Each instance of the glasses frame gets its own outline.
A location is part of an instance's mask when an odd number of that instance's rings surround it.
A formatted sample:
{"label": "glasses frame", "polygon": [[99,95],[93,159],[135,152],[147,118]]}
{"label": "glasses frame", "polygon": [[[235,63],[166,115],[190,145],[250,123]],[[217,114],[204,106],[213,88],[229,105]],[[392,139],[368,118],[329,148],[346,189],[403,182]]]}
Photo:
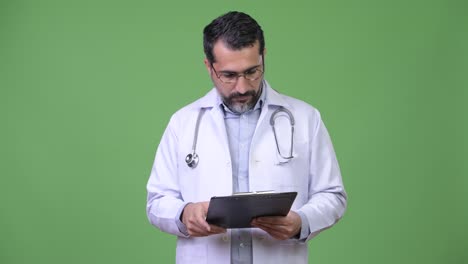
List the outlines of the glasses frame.
{"label": "glasses frame", "polygon": [[244,73],[235,73],[236,75],[234,80],[233,81],[229,81],[227,82],[222,80],[215,69],[212,62],[211,63],[211,67],[213,70],[217,78],[222,82],[226,84],[232,84],[237,82],[240,77],[244,77],[247,81],[255,81],[261,78],[264,74],[264,68],[265,70],[263,55],[262,58],[262,70],[258,68],[255,69],[255,71],[260,71],[261,73],[259,77],[254,79],[250,79],[246,77],[246,72],[249,70],[242,72]]}

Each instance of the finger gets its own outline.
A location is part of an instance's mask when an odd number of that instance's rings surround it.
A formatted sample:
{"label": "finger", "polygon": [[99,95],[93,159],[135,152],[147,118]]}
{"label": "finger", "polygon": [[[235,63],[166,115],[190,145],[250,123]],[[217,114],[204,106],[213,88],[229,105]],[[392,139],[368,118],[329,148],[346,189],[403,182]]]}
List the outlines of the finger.
{"label": "finger", "polygon": [[193,237],[204,237],[210,235],[210,233],[205,232],[201,231],[203,232],[189,232],[189,235]]}
{"label": "finger", "polygon": [[290,227],[289,229],[288,226],[275,225],[265,224],[257,224],[259,223],[255,224],[255,227],[257,227],[267,232],[268,233],[278,233],[288,235],[291,233]]}
{"label": "finger", "polygon": [[286,226],[286,223],[275,221],[265,221],[260,219],[256,219],[252,221],[253,226],[254,225],[259,225],[271,228],[277,228]]}
{"label": "finger", "polygon": [[202,202],[201,204],[203,211],[204,214],[206,215],[208,211],[209,206],[209,202]]}
{"label": "finger", "polygon": [[281,230],[281,227],[279,226],[263,224],[255,224],[255,227],[262,229],[267,232],[273,231],[277,231]]}
{"label": "finger", "polygon": [[197,234],[201,236],[205,236],[222,232],[222,230],[219,230],[210,225],[205,222],[200,222],[190,226],[190,231]]}
{"label": "finger", "polygon": [[227,232],[226,231],[226,229],[217,226],[211,225],[210,226],[211,230],[209,231],[204,230],[204,229],[199,227],[195,227],[195,226],[189,230],[189,234],[192,236],[205,236],[223,233]]}
{"label": "finger", "polygon": [[199,227],[203,229],[204,230],[209,233],[210,232],[212,231],[212,227],[206,222],[205,217],[201,217],[203,218],[200,218],[198,223]]}
{"label": "finger", "polygon": [[203,218],[199,217],[195,217],[194,219],[190,219],[186,225],[188,231],[190,232],[202,234],[204,233],[208,234],[209,233],[211,228],[210,227]]}
{"label": "finger", "polygon": [[226,231],[226,229],[218,226],[212,225],[210,225],[211,231],[209,231],[213,234],[225,233]]}
{"label": "finger", "polygon": [[285,240],[290,238],[289,235],[284,233],[275,231],[271,231],[270,233],[269,231],[269,235],[276,239],[281,240]]}
{"label": "finger", "polygon": [[199,227],[199,228],[208,232],[210,231],[210,227],[208,223],[206,221],[206,215],[203,211],[203,209],[204,208],[200,207],[195,214],[194,217],[193,221],[195,225]]}
{"label": "finger", "polygon": [[276,239],[283,240],[287,239],[290,237],[288,233],[284,230],[275,228],[272,228],[264,226],[259,225],[257,227],[268,233],[271,236]]}
{"label": "finger", "polygon": [[207,236],[209,233],[204,230],[197,227],[193,227],[189,229],[187,229],[190,236]]}
{"label": "finger", "polygon": [[259,223],[263,224],[278,225],[284,225],[285,223],[285,217],[260,217],[255,220]]}
{"label": "finger", "polygon": [[256,222],[252,222],[252,226],[255,227],[259,228],[267,232],[270,232],[268,231],[275,229],[272,226],[263,224],[261,223]]}
{"label": "finger", "polygon": [[300,232],[300,228],[296,228],[293,226],[270,225],[268,224],[265,225],[261,224],[256,224],[256,227],[260,228],[274,237],[278,239],[287,239],[292,237],[296,235]]}

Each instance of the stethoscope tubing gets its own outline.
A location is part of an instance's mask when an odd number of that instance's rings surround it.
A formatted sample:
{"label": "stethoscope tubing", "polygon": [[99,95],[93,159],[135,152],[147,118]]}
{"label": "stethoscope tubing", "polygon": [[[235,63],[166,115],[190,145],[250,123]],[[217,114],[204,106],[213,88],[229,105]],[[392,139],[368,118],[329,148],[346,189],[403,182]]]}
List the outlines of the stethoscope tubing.
{"label": "stethoscope tubing", "polygon": [[198,115],[196,125],[194,139],[192,147],[192,153],[195,153],[196,147],[198,136],[200,122],[203,115],[206,109],[207,108],[201,108]]}
{"label": "stethoscope tubing", "polygon": [[[274,136],[278,154],[284,159],[289,160],[295,157],[293,155],[293,150],[294,128],[295,122],[293,114],[287,109],[285,107],[281,106],[273,112],[270,118],[270,124],[272,128]],[[289,119],[291,127],[291,134],[290,151],[289,156],[283,156],[283,155],[280,150],[275,127],[275,121],[278,116],[276,115],[281,112],[282,112],[286,113],[289,117]]]}
{"label": "stethoscope tubing", "polygon": [[[281,106],[273,112],[270,118],[270,124],[272,128],[273,132],[278,153],[283,159],[289,160],[294,158],[293,153],[293,148],[294,128],[295,122],[293,114],[289,110],[282,106]],[[281,153],[278,142],[277,137],[275,126],[275,119],[279,116],[277,116],[280,112],[284,112],[288,115],[291,127],[291,132],[290,151],[289,156],[285,156]],[[206,109],[207,108],[201,108],[198,115],[196,123],[195,132],[192,147],[192,152],[188,154],[185,159],[187,165],[191,168],[195,168],[198,164],[199,160],[199,156],[196,152],[196,148],[198,137],[199,128],[201,121],[201,119]]]}

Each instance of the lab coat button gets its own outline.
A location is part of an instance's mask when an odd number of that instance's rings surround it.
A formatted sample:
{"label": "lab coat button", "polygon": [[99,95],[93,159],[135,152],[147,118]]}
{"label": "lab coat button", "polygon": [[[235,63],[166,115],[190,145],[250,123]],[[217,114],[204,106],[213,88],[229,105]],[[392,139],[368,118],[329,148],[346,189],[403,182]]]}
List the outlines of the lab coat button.
{"label": "lab coat button", "polygon": [[222,238],[223,241],[227,242],[229,239],[227,235],[223,235]]}

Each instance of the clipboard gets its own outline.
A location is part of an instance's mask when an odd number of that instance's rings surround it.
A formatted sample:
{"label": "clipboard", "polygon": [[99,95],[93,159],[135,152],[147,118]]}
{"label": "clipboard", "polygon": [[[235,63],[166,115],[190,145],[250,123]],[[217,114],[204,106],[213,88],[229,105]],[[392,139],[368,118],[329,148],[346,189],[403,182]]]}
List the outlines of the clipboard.
{"label": "clipboard", "polygon": [[250,223],[255,217],[266,216],[286,216],[289,212],[294,201],[297,195],[297,192],[283,192],[281,193],[251,193],[228,196],[215,196],[211,198],[207,214],[206,221],[211,224],[225,228],[247,228],[251,227]]}

